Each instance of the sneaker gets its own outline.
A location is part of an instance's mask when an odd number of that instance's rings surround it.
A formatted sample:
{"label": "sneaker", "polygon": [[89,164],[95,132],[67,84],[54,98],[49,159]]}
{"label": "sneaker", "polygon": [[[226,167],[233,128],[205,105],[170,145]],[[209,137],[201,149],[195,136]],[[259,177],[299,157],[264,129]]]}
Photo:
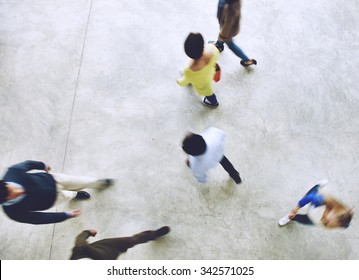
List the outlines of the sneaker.
{"label": "sneaker", "polygon": [[279,220],[278,224],[279,226],[283,226],[289,223],[291,220],[288,215],[287,215],[283,217]]}
{"label": "sneaker", "polygon": [[157,238],[167,234],[170,232],[170,228],[167,226],[163,226],[165,227],[162,227],[158,229],[155,231],[156,237]]}
{"label": "sneaker", "polygon": [[220,52],[223,52],[224,48],[224,44],[222,45],[220,45],[216,43],[218,41],[208,41],[209,44],[211,44],[215,45]]}
{"label": "sneaker", "polygon": [[319,188],[323,188],[324,187],[328,184],[328,180],[327,179],[323,179],[319,181],[315,184],[316,185],[314,186],[319,185]]}
{"label": "sneaker", "polygon": [[88,192],[84,191],[78,191],[75,197],[75,199],[83,200],[84,199],[88,199],[90,198],[90,194]]}
{"label": "sneaker", "polygon": [[219,105],[218,101],[216,104],[212,104],[207,98],[208,97],[204,97],[202,101],[202,105],[203,104],[209,107],[214,108],[218,107]]}

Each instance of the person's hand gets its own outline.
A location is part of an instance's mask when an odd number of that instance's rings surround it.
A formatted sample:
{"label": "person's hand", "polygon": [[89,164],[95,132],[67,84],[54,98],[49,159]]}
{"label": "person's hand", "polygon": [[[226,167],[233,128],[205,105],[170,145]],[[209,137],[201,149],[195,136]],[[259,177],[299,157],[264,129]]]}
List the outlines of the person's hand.
{"label": "person's hand", "polygon": [[90,234],[90,236],[94,236],[92,237],[96,236],[97,232],[97,231],[93,229],[89,229],[91,230],[88,230]]}
{"label": "person's hand", "polygon": [[44,169],[47,173],[51,171],[51,166],[47,164],[45,164],[45,169]]}
{"label": "person's hand", "polygon": [[78,209],[74,209],[70,211],[71,218],[74,218],[80,216],[81,212],[82,211]]}

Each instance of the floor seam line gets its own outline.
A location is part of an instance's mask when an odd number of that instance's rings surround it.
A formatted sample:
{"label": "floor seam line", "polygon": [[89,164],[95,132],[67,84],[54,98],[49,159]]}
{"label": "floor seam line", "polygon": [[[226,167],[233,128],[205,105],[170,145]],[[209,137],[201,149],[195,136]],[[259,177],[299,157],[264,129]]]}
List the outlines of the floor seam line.
{"label": "floor seam line", "polygon": [[[68,146],[70,133],[71,130],[72,120],[77,93],[79,82],[81,71],[84,53],[87,36],[90,18],[91,13],[92,9],[93,0],[91,0],[87,19],[85,35],[84,36],[82,47],[80,60],[79,67],[77,75],[75,90],[73,98],[69,124],[68,129],[64,153],[62,166],[61,170],[63,173],[65,164],[65,160],[67,153]],[[54,223],[52,232],[50,249],[49,254],[49,260],[51,260],[53,244],[54,234],[55,236],[55,231],[56,223],[55,225]],[[57,208],[56,206],[56,210],[57,212]]]}

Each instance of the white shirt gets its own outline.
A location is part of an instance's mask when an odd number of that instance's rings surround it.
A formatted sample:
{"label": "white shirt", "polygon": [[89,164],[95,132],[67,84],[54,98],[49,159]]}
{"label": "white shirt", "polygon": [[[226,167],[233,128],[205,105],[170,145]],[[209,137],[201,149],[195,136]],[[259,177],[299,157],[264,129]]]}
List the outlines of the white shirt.
{"label": "white shirt", "polygon": [[[13,205],[20,202],[21,201],[26,197],[26,194],[24,193],[13,199],[5,201],[2,205],[7,206]],[[17,183],[13,182],[7,182],[5,183],[11,185],[21,190],[24,190],[24,187],[21,185]]]}
{"label": "white shirt", "polygon": [[199,182],[204,183],[207,181],[207,174],[208,170],[216,166],[222,159],[224,155],[224,145],[225,135],[224,131],[214,127],[211,127],[201,134],[205,141],[207,146],[204,154],[197,156],[189,156],[189,160],[190,166],[192,173],[196,178]]}

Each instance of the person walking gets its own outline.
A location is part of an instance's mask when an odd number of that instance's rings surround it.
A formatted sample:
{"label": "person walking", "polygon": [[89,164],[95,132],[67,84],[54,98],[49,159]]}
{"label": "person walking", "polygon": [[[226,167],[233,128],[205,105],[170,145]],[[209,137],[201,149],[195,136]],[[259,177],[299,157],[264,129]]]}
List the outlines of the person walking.
{"label": "person walking", "polygon": [[220,51],[224,51],[224,43],[226,43],[229,49],[237,56],[242,59],[240,62],[243,67],[247,67],[251,65],[257,65],[257,61],[254,59],[250,59],[239,46],[234,43],[233,38],[239,33],[240,29],[241,10],[242,2],[241,0],[219,0],[218,2],[217,17],[219,22],[220,28],[217,42],[211,41],[209,42],[214,44]]}
{"label": "person walking", "polygon": [[225,135],[224,131],[214,127],[210,127],[200,135],[189,132],[185,137],[182,143],[182,148],[185,153],[189,155],[186,161],[192,172],[192,173],[199,183],[203,183],[207,182],[207,175],[208,171],[219,163],[221,164],[223,168],[227,171],[230,177],[239,185],[242,181],[238,171],[233,166],[224,154],[224,145]]}
{"label": "person walking", "polygon": [[[11,219],[21,223],[38,224],[48,224],[61,222],[70,218],[74,218],[79,216],[81,212],[77,209],[64,212],[40,212],[51,208],[62,195],[66,197],[72,192],[72,198],[79,199],[86,199],[90,198],[90,194],[80,190],[84,188],[95,188],[108,187],[114,183],[114,179],[97,179],[85,177],[73,176],[57,173],[50,173],[51,167],[40,161],[27,160],[12,166],[8,169],[0,183],[0,202],[6,215]],[[38,170],[35,172],[29,172],[29,171]]]}
{"label": "person walking", "polygon": [[120,254],[125,252],[136,245],[148,242],[149,241],[154,240],[169,233],[170,229],[167,225],[154,231],[150,230],[139,233],[130,237],[124,237],[103,239],[90,244],[86,241],[89,236],[96,236],[97,231],[92,229],[90,230],[85,230],[77,236],[70,260],[75,260],[84,258],[88,258],[96,260],[116,260]]}
{"label": "person walking", "polygon": [[331,196],[323,193],[322,189],[329,182],[326,180],[321,180],[312,188],[308,191],[302,199],[298,202],[297,206],[292,209],[289,214],[280,219],[278,223],[280,226],[284,226],[293,221],[307,225],[321,225],[327,228],[336,228],[340,227],[345,228],[349,227],[353,214],[353,209],[349,208]]}
{"label": "person walking", "polygon": [[177,83],[181,86],[185,86],[191,84],[198,93],[203,96],[202,104],[214,108],[218,107],[219,104],[213,89],[213,80],[216,69],[216,62],[219,55],[219,50],[212,44],[208,44],[204,47],[204,41],[203,36],[199,33],[190,33],[185,41],[184,47],[186,55],[191,58],[188,66],[186,66],[183,72],[183,76],[177,79]]}

